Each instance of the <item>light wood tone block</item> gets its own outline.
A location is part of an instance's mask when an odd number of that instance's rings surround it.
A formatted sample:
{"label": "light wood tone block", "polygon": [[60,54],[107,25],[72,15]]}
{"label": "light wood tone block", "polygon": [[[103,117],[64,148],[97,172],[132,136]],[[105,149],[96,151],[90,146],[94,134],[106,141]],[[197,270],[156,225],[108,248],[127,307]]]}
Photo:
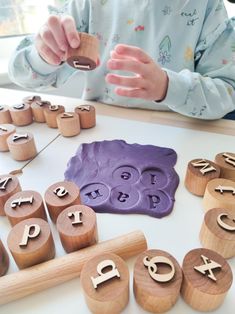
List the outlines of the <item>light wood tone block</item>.
{"label": "light wood tone block", "polygon": [[55,255],[55,248],[54,243],[49,225],[45,220],[38,218],[31,218],[22,221],[15,225],[11,230],[8,236],[7,243],[13,257],[17,265],[20,269],[26,268],[52,259]]}
{"label": "light wood tone block", "polygon": [[9,107],[5,105],[0,105],[0,124],[10,124],[12,123],[12,119],[10,114]]}
{"label": "light wood tone block", "polygon": [[31,105],[32,112],[33,116],[35,122],[41,123],[45,123],[46,121],[44,112],[45,108],[47,108],[52,105],[51,104],[49,101],[37,100],[39,101],[34,101]]}
{"label": "light wood tone block", "polygon": [[66,137],[70,137],[78,135],[80,132],[80,123],[79,118],[77,115],[77,114],[70,112],[64,112],[66,113],[59,114],[57,117],[57,123],[59,130],[62,135]]}
{"label": "light wood tone block", "polygon": [[44,263],[40,265],[34,266],[29,269],[13,273],[3,277],[0,281],[0,304],[4,304],[32,294],[58,285],[79,276],[84,263],[97,255],[109,253],[113,253],[118,255],[124,259],[126,259],[139,254],[147,249],[146,239],[141,231],[133,231],[133,232],[111,239],[83,249],[79,251],[71,253],[61,257]]}
{"label": "light wood tone block", "polygon": [[32,104],[36,102],[41,101],[41,97],[37,95],[29,95],[31,96],[24,97],[22,101],[23,104],[27,104],[31,106]]}
{"label": "light wood tone block", "polygon": [[77,49],[69,48],[67,54],[67,63],[74,68],[79,70],[88,71],[93,70],[96,68],[99,56],[99,42],[98,38],[90,34],[84,33],[79,33],[80,40],[80,44],[78,48]]}
{"label": "light wood tone block", "polygon": [[218,165],[217,165],[213,162],[209,160],[203,159],[194,159],[188,163],[186,175],[185,180],[185,186],[191,193],[196,195],[199,196],[203,196],[205,192],[206,186],[209,181],[216,178],[219,178],[220,174],[220,169]]}
{"label": "light wood tone block", "polygon": [[7,271],[9,267],[9,257],[7,252],[0,238],[0,277],[6,274]]}
{"label": "light wood tone block", "polygon": [[223,208],[230,209],[234,211],[235,211],[235,182],[230,180],[219,178],[220,179],[215,179],[209,182],[207,185],[203,200],[203,206],[206,211],[213,208]]}
{"label": "light wood tone block", "polygon": [[42,197],[38,192],[30,190],[26,190],[28,191],[22,191],[15,194],[9,198],[5,204],[4,208],[5,214],[6,214],[11,225],[13,226],[20,222],[20,221],[25,220],[31,218],[39,218],[43,219],[47,221],[47,219],[44,205]]}
{"label": "light wood tone block", "polygon": [[224,153],[217,154],[215,158],[215,161],[219,166],[221,170],[221,174],[220,177],[223,178],[235,181],[235,153],[224,152]]}
{"label": "light wood tone block", "polygon": [[33,121],[32,111],[30,105],[28,104],[18,104],[10,108],[10,114],[14,125],[19,126],[23,126],[31,124]]}
{"label": "light wood tone block", "polygon": [[34,158],[37,154],[37,150],[35,144],[34,138],[32,133],[26,132],[28,133],[18,132],[13,134],[12,134],[7,138],[7,142],[9,149],[10,152],[13,158],[14,159],[18,161],[23,161],[28,160]]}
{"label": "light wood tone block", "polygon": [[83,205],[73,205],[63,210],[59,215],[57,219],[56,226],[59,233],[61,242],[64,249],[67,253],[69,253],[94,244],[98,241],[97,223],[96,218],[96,214],[90,207]]}
{"label": "light wood tone block", "polygon": [[10,124],[1,124],[0,127],[0,151],[5,152],[5,151],[9,151],[9,148],[7,143],[7,139],[11,134],[15,133],[16,129],[14,125]]}
{"label": "light wood tone block", "polygon": [[218,208],[214,208],[206,212],[200,233],[200,240],[203,247],[213,250],[221,255],[225,258],[230,258],[235,256],[235,211],[231,210]]}
{"label": "light wood tone block", "polygon": [[96,114],[95,107],[91,105],[80,105],[75,108],[75,113],[77,113],[79,117],[80,121],[80,124],[82,129],[86,129],[94,127],[96,124]]}
{"label": "light wood tone block", "polygon": [[110,253],[106,253],[94,257],[86,262],[81,272],[81,283],[87,304],[91,312],[95,314],[107,314],[111,313],[113,314],[120,313],[126,306],[129,300],[129,271],[126,264],[119,256]]}
{"label": "light wood tone block", "polygon": [[198,311],[212,311],[218,308],[223,302],[226,295],[232,284],[233,278],[231,268],[225,259],[220,255],[212,250],[200,248],[191,251],[185,256],[182,267],[183,271],[183,283],[181,289],[181,293],[186,303],[190,305],[194,309]]}
{"label": "light wood tone block", "polygon": [[17,177],[13,175],[7,174],[3,175],[0,175],[0,216],[4,216],[6,215],[4,209],[5,204],[8,199],[13,195],[18,192],[21,191],[21,186],[19,181]]}
{"label": "light wood tone block", "polygon": [[80,195],[80,191],[76,184],[72,182],[66,181],[62,181],[56,183],[52,185],[46,190],[44,198],[51,219],[55,224],[59,215],[64,209],[73,205],[79,205],[81,204]]}
{"label": "light wood tone block", "polygon": [[149,250],[140,254],[135,263],[134,269],[133,286],[135,298],[139,305],[145,310],[154,313],[162,313],[171,309],[174,305],[179,297],[182,280],[182,271],[180,266],[174,257],[164,251],[158,250]]}
{"label": "light wood tone block", "polygon": [[56,128],[58,127],[57,122],[57,115],[61,114],[61,113],[65,112],[65,110],[64,106],[58,105],[50,105],[50,106],[45,108],[44,110],[44,114],[46,122],[48,126],[48,127],[52,128]]}

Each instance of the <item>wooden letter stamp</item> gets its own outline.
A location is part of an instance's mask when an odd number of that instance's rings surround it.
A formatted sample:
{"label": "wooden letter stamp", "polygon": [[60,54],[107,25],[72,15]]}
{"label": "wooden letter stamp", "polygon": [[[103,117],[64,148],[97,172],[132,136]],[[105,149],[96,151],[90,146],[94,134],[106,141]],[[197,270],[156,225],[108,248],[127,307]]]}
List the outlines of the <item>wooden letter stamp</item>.
{"label": "wooden letter stamp", "polygon": [[79,205],[81,204],[80,195],[80,191],[76,184],[72,182],[66,181],[62,181],[56,183],[52,185],[47,189],[45,193],[45,197],[44,197],[50,217],[53,222],[56,223],[57,218],[62,211],[66,208],[73,205]]}
{"label": "wooden letter stamp", "polygon": [[7,216],[12,226],[23,220],[30,218],[40,218],[46,220],[47,220],[46,214],[42,197],[39,193],[35,191],[28,190],[26,191],[22,191],[15,194],[9,198],[5,205],[4,209]]}
{"label": "wooden letter stamp", "polygon": [[0,175],[0,216],[4,216],[6,215],[4,209],[5,204],[8,199],[13,195],[18,192],[22,190],[21,189],[20,183],[17,177],[13,175],[7,175]]}
{"label": "wooden letter stamp", "polygon": [[9,267],[9,257],[7,252],[0,238],[0,277],[6,274],[7,271]]}
{"label": "wooden letter stamp", "polygon": [[29,95],[31,96],[24,97],[22,101],[23,104],[27,104],[31,106],[32,104],[36,102],[41,101],[41,97],[37,95]]}
{"label": "wooden letter stamp", "polygon": [[73,205],[63,210],[59,215],[56,223],[57,229],[59,233],[61,242],[63,247],[67,253],[78,250],[85,247],[95,244],[98,240],[97,231],[96,215],[94,211],[90,207],[83,205]]}
{"label": "wooden letter stamp", "polygon": [[223,178],[235,181],[235,153],[231,153],[226,152],[218,154],[217,154],[215,158],[215,162],[217,163],[221,170],[221,175],[219,175]]}
{"label": "wooden letter stamp", "polygon": [[203,206],[206,211],[213,208],[223,208],[230,209],[234,211],[235,209],[235,182],[230,180],[219,178],[220,179],[215,179],[209,182],[206,188],[206,189],[203,200]]}
{"label": "wooden letter stamp", "polygon": [[97,63],[99,56],[99,42],[98,38],[90,34],[84,33],[79,33],[80,40],[80,44],[78,48],[77,49],[69,48],[67,54],[67,63],[74,68],[80,70],[85,71],[89,71],[95,69],[97,65]]}
{"label": "wooden letter stamp", "polygon": [[147,311],[155,313],[161,313],[169,310],[176,302],[179,296],[182,280],[182,270],[176,259],[166,252],[159,250],[149,250],[144,252],[137,258],[134,269],[133,287],[136,300],[141,307]]}
{"label": "wooden letter stamp", "polygon": [[37,100],[38,101],[34,101],[31,105],[32,113],[33,113],[33,117],[35,122],[42,123],[46,122],[44,111],[46,107],[47,108],[52,105],[51,104],[49,101]]}
{"label": "wooden letter stamp", "polygon": [[195,249],[189,252],[185,257],[183,263],[183,272],[184,276],[181,291],[182,296],[186,302],[188,304],[194,309],[198,311],[212,311],[218,308],[223,302],[226,295],[232,284],[232,272],[230,267],[226,260],[220,255],[212,250],[199,248],[201,249]]}
{"label": "wooden letter stamp", "polygon": [[75,108],[75,113],[77,113],[79,117],[80,121],[81,128],[84,129],[91,128],[95,126],[96,124],[96,114],[95,107],[91,105],[80,105]]}
{"label": "wooden letter stamp", "polygon": [[19,126],[23,126],[31,124],[33,121],[32,111],[30,105],[21,103],[21,104],[14,105],[14,106],[10,108],[10,112],[12,120],[14,125]]}
{"label": "wooden letter stamp", "polygon": [[17,265],[21,269],[35,265],[49,260],[54,258],[55,252],[55,248],[54,243],[50,229],[49,224],[45,220],[38,218],[31,218],[20,222],[13,227],[8,236],[8,246]]}
{"label": "wooden letter stamp", "polygon": [[81,274],[81,282],[87,304],[92,313],[99,314],[120,313],[126,306],[129,300],[129,271],[125,262],[117,255],[109,253],[105,253],[94,257],[84,264]]}
{"label": "wooden letter stamp", "polygon": [[0,124],[10,124],[12,123],[12,119],[10,114],[9,107],[4,105],[5,106],[1,105],[0,106]]}
{"label": "wooden letter stamp", "polygon": [[15,133],[16,130],[14,125],[10,124],[1,124],[0,127],[0,151],[4,152],[5,151],[9,151],[9,148],[7,143],[7,139],[11,134]]}
{"label": "wooden letter stamp", "polygon": [[59,114],[57,117],[57,124],[60,132],[63,136],[67,137],[71,137],[79,134],[80,132],[80,123],[79,118],[77,115],[77,114],[70,112],[64,112],[66,113]]}
{"label": "wooden letter stamp", "polygon": [[14,159],[18,161],[23,161],[31,159],[36,156],[37,152],[34,139],[33,134],[29,133],[30,132],[25,133],[19,132],[21,133],[14,133],[10,135],[7,139],[7,143],[11,154],[13,158]]}
{"label": "wooden letter stamp", "polygon": [[195,159],[191,161],[188,164],[185,181],[185,187],[192,193],[199,196],[203,196],[204,195],[207,183],[211,180],[219,177],[220,175],[220,167],[213,162],[205,159]]}
{"label": "wooden letter stamp", "polygon": [[51,105],[49,106],[44,108],[44,113],[46,122],[48,126],[48,127],[53,128],[58,128],[57,121],[57,115],[65,112],[65,110],[64,106],[58,105]]}
{"label": "wooden letter stamp", "polygon": [[234,210],[228,209],[214,208],[207,211],[204,217],[204,221],[201,228],[200,235],[200,240],[203,246],[204,247],[215,251],[220,254],[225,258],[230,258],[235,256],[235,214]]}

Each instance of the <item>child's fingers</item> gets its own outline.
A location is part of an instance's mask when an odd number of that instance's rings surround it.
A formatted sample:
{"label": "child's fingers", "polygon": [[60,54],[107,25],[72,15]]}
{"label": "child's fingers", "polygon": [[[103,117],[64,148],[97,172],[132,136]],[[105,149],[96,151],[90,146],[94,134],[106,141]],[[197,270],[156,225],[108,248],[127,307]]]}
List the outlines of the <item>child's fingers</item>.
{"label": "child's fingers", "polygon": [[80,39],[77,31],[74,19],[70,16],[64,16],[61,21],[64,32],[69,45],[73,48],[78,48],[80,43]]}
{"label": "child's fingers", "polygon": [[119,70],[132,72],[140,75],[144,77],[148,75],[148,70],[146,66],[146,64],[144,64],[138,61],[129,59],[109,59],[107,63],[107,67],[111,70]]}
{"label": "child's fingers", "polygon": [[121,54],[116,53],[116,51],[112,50],[110,53],[110,57],[113,59],[127,59],[128,58],[129,60],[129,57],[124,55],[119,55]]}
{"label": "child's fingers", "polygon": [[141,48],[133,46],[120,44],[115,47],[115,52],[120,55],[134,58],[139,61],[143,63],[150,63],[152,60],[150,56],[144,52]]}
{"label": "child's fingers", "polygon": [[51,31],[57,44],[60,49],[60,50],[65,51],[67,50],[69,44],[68,44],[64,30],[61,24],[61,21],[59,17],[53,15],[48,18],[48,22],[47,23],[48,27]]}
{"label": "child's fingers", "polygon": [[115,90],[115,92],[117,95],[132,98],[136,98],[147,99],[147,94],[146,90],[137,88],[135,89],[123,88],[117,87]]}
{"label": "child's fingers", "polygon": [[40,36],[41,35],[38,35],[36,40],[35,43],[36,48],[40,56],[49,64],[54,65],[58,65],[61,63],[61,59],[52,51],[50,47],[47,46]]}
{"label": "child's fingers", "polygon": [[145,81],[142,77],[138,76],[134,76],[130,77],[126,76],[122,76],[114,74],[107,74],[106,77],[106,81],[111,84],[122,86],[129,88],[145,88],[146,86]]}
{"label": "child's fingers", "polygon": [[45,44],[47,46],[61,59],[62,59],[64,55],[64,51],[60,50],[60,49],[57,42],[56,41],[55,36],[54,38],[52,31],[46,26],[48,25],[44,25],[40,30],[39,33],[40,38]]}

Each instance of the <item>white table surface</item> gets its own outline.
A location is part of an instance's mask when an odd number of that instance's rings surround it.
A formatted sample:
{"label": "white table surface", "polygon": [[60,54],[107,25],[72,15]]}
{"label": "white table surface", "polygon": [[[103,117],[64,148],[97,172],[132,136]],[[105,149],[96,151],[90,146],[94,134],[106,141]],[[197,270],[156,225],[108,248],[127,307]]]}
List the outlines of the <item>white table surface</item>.
{"label": "white table surface", "polygon": [[[95,141],[122,139],[129,143],[149,144],[172,148],[177,152],[178,158],[175,168],[180,177],[180,183],[176,193],[176,200],[173,211],[169,216],[159,219],[143,215],[97,214],[99,239],[101,241],[113,238],[137,229],[142,230],[146,236],[149,248],[165,250],[171,254],[182,264],[183,258],[190,250],[200,247],[199,234],[204,215],[204,211],[202,207],[202,199],[191,194],[184,188],[184,180],[187,164],[191,160],[197,158],[204,158],[214,160],[215,155],[223,151],[234,152],[235,148],[234,135],[218,134],[221,129],[230,131],[224,133],[234,134],[235,121],[202,122],[209,131],[201,131],[201,121],[196,128],[195,120],[184,119],[182,125],[188,124],[189,129],[166,125],[156,122],[157,112],[107,108],[97,103],[97,127],[87,130],[82,130],[79,136],[70,138],[58,137],[58,130],[50,129],[44,124],[34,123],[30,126],[16,129],[33,132],[38,150],[49,144],[40,154],[23,169],[23,173],[19,178],[23,189],[34,189],[43,195],[47,188],[52,184],[63,179],[63,175],[68,161],[75,153],[80,144]],[[90,313],[86,305],[82,292],[79,277],[54,288],[48,289],[8,304],[0,306],[0,314],[6,314],[21,313],[25,314],[32,313],[37,314]],[[135,301],[132,289],[133,267],[136,257],[128,261],[131,276],[130,301],[123,313],[127,314],[140,313],[147,313]],[[25,163],[13,161],[9,153],[0,153],[0,173],[5,173],[22,167]],[[235,282],[234,282],[222,306],[212,313],[223,313],[230,314],[234,313],[235,303]],[[12,104],[19,101],[30,93],[17,91],[11,92],[11,98],[7,90],[0,89],[1,103]],[[190,308],[180,297],[177,303],[169,312],[175,314],[190,313],[200,313]],[[49,97],[43,96],[43,98],[62,104],[71,109],[80,102],[79,100],[54,96]],[[6,217],[0,217],[0,237],[5,245],[10,226]],[[51,224],[53,235],[56,245],[56,257],[61,256],[65,254],[54,226]],[[19,271],[11,257],[9,273]],[[235,277],[235,258],[231,258],[229,262]],[[166,113],[166,118],[162,118],[168,124],[174,114]],[[113,117],[116,111],[118,117]],[[159,113],[160,118],[165,114]],[[123,118],[119,117],[123,111]],[[217,124],[219,129],[214,130]]]}

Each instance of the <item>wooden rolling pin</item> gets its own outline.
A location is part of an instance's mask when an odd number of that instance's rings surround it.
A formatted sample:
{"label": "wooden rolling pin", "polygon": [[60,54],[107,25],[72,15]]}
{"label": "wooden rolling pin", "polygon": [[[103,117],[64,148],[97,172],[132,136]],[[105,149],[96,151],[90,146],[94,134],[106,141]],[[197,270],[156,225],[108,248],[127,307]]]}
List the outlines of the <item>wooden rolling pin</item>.
{"label": "wooden rolling pin", "polygon": [[96,255],[104,253],[114,253],[125,259],[129,258],[142,252],[147,249],[147,244],[144,235],[141,231],[135,231],[107,241],[102,242],[97,244],[80,250],[66,255],[62,257],[42,263],[20,271],[5,276],[0,278],[0,304],[5,304],[18,299],[46,289],[55,286],[79,276],[84,263]]}

